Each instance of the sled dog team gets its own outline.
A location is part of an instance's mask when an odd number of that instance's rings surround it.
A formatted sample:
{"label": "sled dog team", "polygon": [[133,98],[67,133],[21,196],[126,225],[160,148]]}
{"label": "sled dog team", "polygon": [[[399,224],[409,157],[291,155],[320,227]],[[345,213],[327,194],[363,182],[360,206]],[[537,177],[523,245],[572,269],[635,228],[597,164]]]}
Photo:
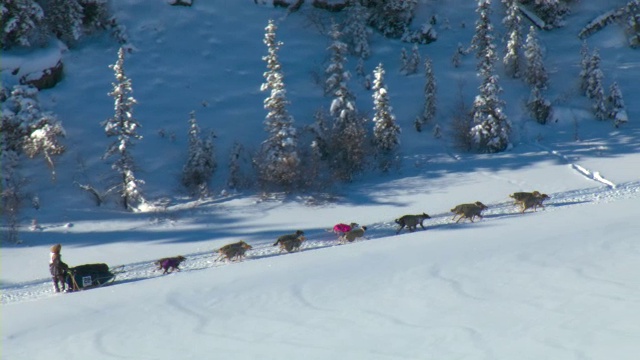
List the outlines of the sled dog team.
{"label": "sled dog team", "polygon": [[[508,196],[514,199],[514,204],[519,206],[522,214],[529,209],[536,211],[538,207],[544,208],[543,202],[550,198],[547,194],[543,194],[538,191],[531,192],[516,192]],[[340,243],[354,242],[356,239],[364,237],[367,227],[354,223],[347,224],[341,223],[335,225],[330,231],[337,235]],[[244,241],[234,243],[228,244],[215,251],[218,255],[215,261],[239,261],[243,259],[247,250],[253,247]],[[458,217],[457,223],[464,219],[469,219],[472,223],[476,217],[482,219],[482,211],[489,208],[480,201],[474,203],[460,204],[450,210],[454,215],[452,221]],[[301,245],[305,240],[304,232],[298,229],[295,233],[279,236],[273,246],[279,246],[281,251],[294,252],[300,249]],[[406,215],[394,220],[399,226],[396,232],[398,235],[405,227],[411,232],[415,231],[419,225],[424,230],[424,220],[431,218],[427,213],[411,215]],[[179,264],[187,259],[182,256],[164,258],[155,262],[158,270],[164,270],[163,274],[169,273],[175,270],[180,271]]]}

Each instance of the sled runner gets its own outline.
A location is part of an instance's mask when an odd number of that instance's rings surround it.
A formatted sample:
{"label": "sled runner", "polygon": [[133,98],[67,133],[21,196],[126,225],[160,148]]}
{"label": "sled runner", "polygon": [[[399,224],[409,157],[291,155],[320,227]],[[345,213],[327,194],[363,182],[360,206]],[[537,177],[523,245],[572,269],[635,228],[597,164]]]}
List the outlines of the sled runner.
{"label": "sled runner", "polygon": [[111,283],[115,280],[115,273],[110,270],[107,264],[101,263],[95,264],[87,264],[69,268],[67,278],[67,282],[74,291],[99,287],[107,285]]}

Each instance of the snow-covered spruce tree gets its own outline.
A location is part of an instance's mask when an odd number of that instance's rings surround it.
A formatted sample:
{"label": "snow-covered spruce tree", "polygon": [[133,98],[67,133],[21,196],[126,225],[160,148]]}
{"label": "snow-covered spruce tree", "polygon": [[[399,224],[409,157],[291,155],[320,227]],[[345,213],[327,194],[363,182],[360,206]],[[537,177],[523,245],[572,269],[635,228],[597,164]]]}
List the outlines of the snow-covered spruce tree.
{"label": "snow-covered spruce tree", "polygon": [[525,80],[531,87],[531,93],[528,101],[527,106],[533,118],[540,124],[546,124],[552,114],[551,102],[547,100],[542,95],[548,84],[548,75],[544,66],[541,49],[537,39],[535,27],[531,26],[526,40],[525,49],[525,55],[527,62],[525,72]]}
{"label": "snow-covered spruce tree", "polygon": [[585,94],[588,98],[593,99],[598,88],[604,87],[602,81],[604,76],[600,68],[600,64],[601,60],[598,49],[594,49],[591,55],[587,66],[586,73],[586,87]]}
{"label": "snow-covered spruce tree", "polygon": [[367,25],[368,19],[370,15],[369,10],[361,4],[360,0],[349,0],[347,5],[347,16],[343,28],[343,32],[346,40],[350,47],[352,53],[358,56],[362,59],[367,59],[370,55],[369,36],[371,32]]}
{"label": "snow-covered spruce tree", "polygon": [[606,120],[608,117],[608,113],[606,105],[606,99],[604,87],[604,75],[600,67],[600,58],[599,51],[595,49],[591,57],[588,68],[586,96],[592,101],[592,110],[595,117],[599,120]]}
{"label": "snow-covered spruce tree", "polygon": [[[0,231],[2,242],[19,243],[19,213],[24,195],[20,191],[23,180],[20,176],[17,170],[18,166],[18,154],[13,150],[7,150],[4,146],[0,146],[0,216],[0,228],[4,229]],[[4,143],[4,133],[0,131],[0,145]]]}
{"label": "snow-covered spruce tree", "polygon": [[115,64],[108,66],[114,70],[116,80],[113,84],[113,89],[108,95],[114,97],[114,115],[102,123],[107,137],[115,137],[113,143],[109,145],[102,159],[115,158],[111,166],[116,173],[118,178],[116,187],[121,197],[125,209],[135,209],[145,202],[140,189],[145,182],[135,177],[134,171],[136,167],[131,152],[134,145],[134,141],[143,138],[137,133],[140,125],[133,115],[133,107],[137,102],[132,96],[132,87],[131,80],[125,75],[124,66],[125,49],[121,47],[118,52],[118,58]]}
{"label": "snow-covered spruce tree", "polygon": [[505,54],[503,58],[503,63],[505,67],[505,71],[507,75],[513,78],[519,78],[521,74],[522,64],[522,56],[521,51],[522,45],[521,22],[520,9],[519,11],[517,0],[507,0],[505,4],[507,5],[507,10],[506,15],[503,21],[508,37],[506,45]]}
{"label": "snow-covered spruce tree", "polygon": [[634,1],[630,1],[625,7],[626,16],[625,27],[625,31],[628,37],[628,43],[632,48],[636,48],[640,47],[640,1],[636,0]]}
{"label": "snow-covered spruce tree", "polygon": [[328,112],[323,109],[318,109],[314,115],[314,123],[306,127],[313,139],[311,140],[313,152],[318,154],[321,160],[329,161],[331,144],[330,146],[332,131],[332,126]]}
{"label": "snow-covered spruce tree", "polygon": [[596,119],[600,120],[604,120],[608,119],[609,111],[607,110],[606,97],[604,89],[603,80],[603,75],[601,70],[598,68],[592,72],[592,76],[590,80],[590,95],[592,102],[592,110]]}
{"label": "snow-covered spruce tree", "polygon": [[340,94],[343,96],[351,96],[346,88],[346,82],[350,79],[350,75],[349,71],[345,69],[346,59],[348,49],[346,44],[341,40],[342,34],[339,29],[338,25],[334,23],[330,32],[330,34],[332,41],[327,50],[330,52],[330,56],[329,63],[325,70],[326,77],[325,84],[325,94],[335,95]]}
{"label": "snow-covered spruce tree", "polygon": [[2,240],[14,243],[18,241],[18,230],[20,204],[23,196],[20,192],[20,176],[18,171],[20,142],[22,129],[13,111],[5,109],[7,99],[3,99],[2,103],[3,107],[0,120],[0,228],[5,229],[0,232]]}
{"label": "snow-covered spruce tree", "polygon": [[380,159],[380,167],[383,172],[387,172],[393,164],[395,156],[395,152],[400,142],[399,136],[401,132],[400,128],[397,124],[389,100],[389,98],[384,78],[385,71],[381,62],[374,71],[373,93],[374,115],[372,120],[374,124],[373,133],[375,146]]}
{"label": "snow-covered spruce tree", "polygon": [[32,86],[16,85],[12,90],[11,95],[3,105],[1,131],[4,135],[3,140],[6,141],[3,147],[16,151],[18,155],[23,153],[32,158],[42,155],[52,172],[53,179],[55,179],[55,169],[54,156],[61,155],[66,150],[59,140],[65,136],[65,131],[61,124],[51,112],[45,112],[40,109],[38,98],[38,89]]}
{"label": "snow-covered spruce tree", "polygon": [[570,12],[565,0],[525,0],[521,3],[533,3],[533,8],[535,12],[546,24],[548,28],[560,27],[564,25],[564,19]]}
{"label": "snow-covered spruce tree", "polygon": [[414,44],[411,51],[410,55],[408,54],[406,49],[404,48],[401,49],[401,53],[400,60],[401,64],[400,68],[400,72],[405,75],[409,75],[417,73],[419,67],[421,62],[421,57],[419,51],[418,45]]}
{"label": "snow-covered spruce tree", "polygon": [[424,94],[425,98],[423,111],[421,116],[416,121],[416,130],[421,132],[422,125],[432,122],[435,117],[436,111],[436,103],[437,105],[436,96],[437,86],[433,70],[431,59],[427,58],[424,63],[425,73],[425,81]]}
{"label": "snow-covered spruce tree", "polygon": [[73,45],[79,40],[83,33],[83,18],[84,16],[83,9],[78,0],[48,0],[45,12],[45,20],[49,28],[55,36],[69,46]]}
{"label": "snow-covered spruce tree", "polygon": [[470,50],[476,51],[476,58],[480,60],[477,66],[478,71],[483,68],[483,59],[487,59],[487,54],[491,52],[491,59],[496,59],[497,57],[495,50],[493,30],[493,27],[489,18],[491,14],[491,4],[490,0],[478,0],[478,6],[476,10],[479,15],[479,18],[476,22],[476,26],[474,35],[471,41]]}
{"label": "snow-covered spruce tree", "polygon": [[293,118],[288,112],[286,108],[288,104],[281,66],[278,57],[278,52],[283,43],[276,40],[276,32],[277,28],[273,20],[270,20],[265,30],[265,36],[263,41],[267,47],[269,53],[262,58],[267,64],[267,70],[264,74],[265,81],[261,87],[261,91],[269,91],[269,96],[264,101],[264,106],[268,113],[265,119],[265,130],[268,134],[268,138],[264,141],[256,162],[263,185],[282,187],[290,190],[296,183],[300,175],[300,161],[298,155],[297,135]]}
{"label": "snow-covered spruce tree", "polygon": [[584,95],[585,94],[588,86],[588,80],[590,71],[591,55],[586,41],[583,40],[580,52],[581,59],[580,64],[580,71],[579,75],[580,81],[580,88]]}
{"label": "snow-covered spruce tree", "polygon": [[530,112],[532,117],[540,124],[546,124],[552,115],[552,109],[551,102],[543,97],[541,89],[535,86],[534,85],[531,89],[530,97],[527,103],[527,107]]}
{"label": "snow-covered spruce tree", "polygon": [[366,140],[366,132],[363,122],[356,112],[355,97],[348,88],[347,83],[350,78],[350,73],[345,68],[347,46],[340,39],[341,33],[335,24],[331,33],[333,41],[329,49],[331,53],[331,61],[326,70],[328,76],[327,87],[333,97],[329,112],[333,121],[333,126],[325,132],[325,141],[328,149],[322,151],[322,142],[318,141],[318,149],[321,155],[326,152],[331,167],[337,178],[346,181],[350,181],[356,173],[362,170],[364,161],[364,144]]}
{"label": "snow-covered spruce tree", "polygon": [[408,54],[406,50],[407,49],[403,47],[401,50],[400,57],[400,73],[405,74],[407,74],[407,69],[409,65],[409,59]]}
{"label": "snow-covered spruce tree", "polygon": [[217,167],[214,150],[213,141],[215,136],[212,132],[205,136],[203,136],[197,122],[194,110],[190,114],[189,123],[188,140],[189,144],[187,161],[183,167],[182,179],[182,183],[192,195],[197,195],[201,197],[205,197],[209,195],[209,183]]}
{"label": "snow-covered spruce tree", "polygon": [[406,31],[413,18],[417,0],[368,0],[369,8],[372,8],[372,14],[370,18],[371,25],[380,31],[384,36],[392,38],[400,38]]}
{"label": "snow-covered spruce tree", "polygon": [[627,115],[623,98],[622,92],[617,82],[613,82],[609,89],[609,94],[607,98],[609,105],[610,110],[609,114],[609,118],[613,120],[616,128],[625,123],[628,122],[628,115]]}
{"label": "snow-covered spruce tree", "polygon": [[412,48],[411,54],[408,59],[406,68],[405,70],[407,75],[417,73],[419,67],[422,61],[418,46],[417,44],[414,44]]}
{"label": "snow-covered spruce tree", "polygon": [[604,88],[597,88],[594,97],[592,100],[592,109],[595,117],[599,120],[607,120],[609,115],[609,111],[608,111],[606,103],[606,97],[604,93]]}
{"label": "snow-covered spruce tree", "polygon": [[473,142],[472,146],[476,151],[492,153],[503,151],[508,148],[511,129],[510,123],[502,109],[504,102],[498,96],[502,90],[498,82],[499,78],[495,73],[494,65],[497,60],[492,26],[489,18],[490,14],[490,0],[479,0],[477,11],[479,15],[479,19],[476,24],[476,32],[472,44],[476,51],[476,55],[479,59],[478,66],[478,74],[482,78],[479,93],[476,97],[473,104],[473,125],[470,131],[471,138]]}
{"label": "snow-covered spruce tree", "polygon": [[78,0],[83,9],[83,28],[86,33],[91,33],[98,30],[106,28],[109,24],[110,17],[108,5],[108,0]]}
{"label": "snow-covered spruce tree", "polygon": [[52,173],[53,180],[56,176],[55,165],[53,157],[59,155],[63,154],[66,148],[60,142],[60,138],[65,137],[65,131],[61,124],[53,114],[49,113],[44,113],[37,120],[29,125],[29,135],[24,142],[24,149],[27,156],[33,158],[39,155],[43,156]]}
{"label": "snow-covered spruce tree", "polygon": [[44,18],[44,13],[39,4],[32,0],[3,0],[0,4],[0,22],[2,25],[0,36],[0,47],[5,50],[15,46],[19,46],[28,47],[32,45],[32,39]]}
{"label": "snow-covered spruce tree", "polygon": [[531,26],[525,42],[525,56],[526,60],[525,81],[532,86],[536,87],[541,90],[546,89],[548,84],[548,75],[544,66],[541,47],[538,41],[535,28]]}

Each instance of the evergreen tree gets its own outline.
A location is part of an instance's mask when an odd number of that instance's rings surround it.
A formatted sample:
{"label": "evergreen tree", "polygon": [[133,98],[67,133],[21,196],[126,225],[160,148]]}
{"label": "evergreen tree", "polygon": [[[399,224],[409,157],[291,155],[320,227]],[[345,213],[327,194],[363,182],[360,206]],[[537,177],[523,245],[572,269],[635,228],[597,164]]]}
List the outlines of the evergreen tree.
{"label": "evergreen tree", "polygon": [[417,44],[413,44],[412,51],[407,63],[406,72],[408,74],[413,74],[417,73],[419,67],[422,61],[418,46]]}
{"label": "evergreen tree", "polygon": [[521,18],[517,0],[507,0],[507,11],[506,16],[503,20],[508,36],[505,54],[503,61],[507,75],[514,78],[520,77],[522,65],[521,66],[522,58],[521,49],[522,45],[521,22]]}
{"label": "evergreen tree", "polygon": [[414,16],[414,11],[417,4],[417,0],[370,0],[369,3],[373,9],[370,21],[373,26],[381,32],[384,36],[392,38],[399,38],[405,33]]}
{"label": "evergreen tree", "polygon": [[423,112],[421,118],[421,123],[424,124],[430,123],[435,118],[436,110],[436,103],[437,105],[436,96],[437,86],[433,70],[431,59],[427,58],[424,63],[425,69],[425,85],[424,92],[425,100]]}
{"label": "evergreen tree", "polygon": [[374,137],[374,143],[379,153],[382,157],[381,167],[384,172],[388,171],[391,165],[393,155],[400,142],[399,137],[401,131],[400,127],[396,124],[395,117],[392,112],[392,107],[390,106],[388,93],[384,79],[385,72],[381,63],[374,70],[373,96],[374,108],[373,124],[374,123],[373,133]]}
{"label": "evergreen tree", "polygon": [[0,35],[0,47],[5,50],[15,46],[19,46],[28,47],[32,45],[32,39],[44,17],[44,13],[39,4],[32,0],[3,0],[0,4],[0,17],[2,28]]}
{"label": "evergreen tree", "polygon": [[607,110],[606,99],[603,81],[604,76],[602,72],[599,68],[595,68],[592,72],[592,75],[590,79],[589,92],[590,97],[592,101],[592,109],[595,116],[597,120],[606,120],[609,115],[609,111]]}
{"label": "evergreen tree", "polygon": [[587,66],[586,83],[586,89],[585,93],[588,98],[593,99],[596,97],[596,93],[600,93],[604,94],[603,87],[603,80],[604,76],[600,68],[600,64],[601,60],[598,49],[595,49],[591,55],[589,62]]}
{"label": "evergreen tree", "polygon": [[369,10],[360,3],[360,0],[351,0],[348,2],[347,13],[347,17],[345,22],[343,31],[348,42],[351,46],[352,53],[363,59],[367,59],[370,55],[369,36],[371,31],[367,26],[367,22],[370,15]]}
{"label": "evergreen tree", "polygon": [[401,50],[400,59],[400,72],[403,74],[407,74],[409,63],[409,59],[408,54],[406,50],[407,49],[403,47]]}
{"label": "evergreen tree", "polygon": [[113,90],[108,94],[114,98],[114,105],[115,111],[113,116],[102,123],[107,137],[115,137],[115,139],[104,154],[103,158],[116,157],[111,166],[118,176],[119,180],[118,190],[123,202],[124,209],[135,209],[144,202],[140,187],[145,183],[134,175],[135,166],[131,151],[135,144],[134,141],[143,138],[137,133],[140,125],[133,115],[133,107],[137,102],[132,96],[132,86],[131,81],[126,75],[124,69],[124,58],[125,50],[121,47],[118,52],[118,58],[115,64],[108,66],[114,70],[116,80],[113,84]]}
{"label": "evergreen tree", "polygon": [[477,11],[479,15],[479,19],[476,24],[476,33],[472,43],[477,51],[478,63],[478,72],[483,81],[479,88],[480,93],[476,97],[473,104],[473,124],[470,132],[470,136],[477,151],[493,153],[503,151],[509,146],[509,138],[512,126],[501,108],[505,103],[497,97],[502,90],[498,82],[499,78],[495,75],[494,64],[497,60],[493,34],[493,28],[490,21],[490,0],[479,0]]}
{"label": "evergreen tree", "polygon": [[607,120],[609,113],[607,109],[606,102],[607,101],[604,88],[604,75],[600,67],[600,58],[599,51],[595,49],[588,64],[587,82],[586,95],[592,102],[592,110],[595,117],[599,120]]}
{"label": "evergreen tree", "polygon": [[551,117],[552,113],[552,109],[550,101],[543,98],[540,87],[533,86],[531,89],[531,93],[528,101],[527,106],[532,116],[538,123],[542,124],[546,124]]}
{"label": "evergreen tree", "polygon": [[545,23],[547,28],[560,27],[564,25],[564,19],[569,12],[569,9],[564,0],[529,0],[526,2],[533,2],[533,8],[535,12]]}
{"label": "evergreen tree", "polygon": [[626,111],[622,93],[617,82],[615,82],[610,86],[609,93],[607,99],[611,110],[609,113],[609,118],[613,120],[616,127],[628,121],[628,117]]}
{"label": "evergreen tree", "polygon": [[347,89],[346,83],[350,78],[350,73],[345,69],[347,50],[347,45],[343,42],[341,40],[342,33],[340,32],[337,24],[333,24],[331,32],[332,42],[328,49],[331,54],[330,57],[330,61],[325,71],[327,78],[325,82],[325,94],[335,95],[341,97],[351,97]]}
{"label": "evergreen tree", "polygon": [[53,156],[63,154],[66,148],[61,144],[59,139],[65,136],[65,132],[60,122],[50,113],[44,113],[37,121],[30,124],[28,129],[29,135],[25,140],[24,146],[25,152],[31,159],[39,155],[43,156],[47,164],[50,167],[54,180],[56,175]]}
{"label": "evergreen tree", "polygon": [[580,80],[580,86],[581,90],[585,95],[588,85],[588,81],[590,70],[591,55],[588,48],[587,42],[583,40],[580,52],[581,58],[580,66],[581,70],[579,74]]}
{"label": "evergreen tree", "polygon": [[548,84],[548,75],[546,71],[542,57],[542,53],[536,34],[535,28],[531,25],[525,44],[525,55],[527,62],[525,73],[525,79],[527,83],[541,90],[546,89]]}
{"label": "evergreen tree", "polygon": [[71,46],[80,38],[83,32],[83,16],[84,18],[83,8],[77,0],[49,0],[45,15],[46,21],[53,34],[68,45]]}
{"label": "evergreen tree", "polygon": [[109,13],[108,4],[109,0],[77,0],[82,7],[83,15],[82,22],[85,33],[90,33],[107,27],[111,17]]}
{"label": "evergreen tree", "polygon": [[52,171],[52,175],[55,180],[55,166],[53,157],[64,153],[65,148],[59,140],[65,136],[65,131],[62,125],[52,113],[41,110],[37,96],[39,91],[34,86],[15,85],[8,99],[3,103],[2,118],[0,125],[0,131],[3,135],[3,149],[14,151],[16,155],[25,154],[32,159],[41,154]]}
{"label": "evergreen tree", "polygon": [[24,195],[20,192],[23,181],[17,169],[19,164],[18,155],[15,150],[10,150],[4,147],[4,138],[6,134],[0,130],[0,215],[0,224],[2,224],[2,238],[3,242],[19,243],[19,212],[22,200]]}
{"label": "evergreen tree", "polygon": [[479,0],[476,11],[479,15],[479,18],[476,22],[475,32],[471,42],[471,49],[476,52],[476,58],[480,60],[476,68],[480,70],[486,67],[483,62],[491,60],[491,62],[495,62],[497,58],[494,42],[493,27],[489,18],[491,14],[491,5],[490,0]]}
{"label": "evergreen tree", "polygon": [[[327,83],[333,97],[329,112],[333,119],[333,128],[324,132],[329,135],[323,140],[328,148],[326,152],[330,154],[329,158],[331,166],[339,179],[350,181],[355,173],[359,172],[363,168],[364,156],[364,143],[366,139],[366,133],[363,122],[357,114],[354,95],[348,89],[347,82],[350,78],[350,73],[345,70],[346,56],[346,45],[340,41],[340,34],[338,27],[334,25],[332,32],[333,43],[329,48],[331,55],[331,62],[326,70],[328,77]],[[322,147],[321,141],[318,145],[319,151]]]}
{"label": "evergreen tree", "polygon": [[297,136],[293,118],[288,112],[286,108],[288,104],[281,66],[278,57],[278,52],[283,43],[276,40],[276,33],[277,27],[271,19],[265,29],[265,37],[263,41],[267,47],[269,53],[262,58],[267,64],[267,70],[264,74],[265,81],[261,87],[261,91],[269,91],[270,95],[264,101],[264,106],[268,113],[265,119],[265,130],[268,134],[268,138],[264,141],[256,163],[259,168],[260,176],[265,185],[274,185],[289,188],[295,184],[300,174],[300,162],[298,154]]}
{"label": "evergreen tree", "polygon": [[552,114],[551,103],[543,97],[542,92],[547,88],[548,82],[548,76],[542,58],[541,49],[536,35],[535,28],[531,26],[526,40],[525,49],[525,56],[527,60],[527,64],[525,72],[525,79],[531,87],[531,93],[528,101],[527,106],[532,116],[541,124],[546,124]]}
{"label": "evergreen tree", "polygon": [[215,136],[212,131],[208,136],[203,137],[195,116],[195,111],[190,113],[188,138],[189,144],[187,163],[183,166],[182,183],[192,194],[197,194],[201,197],[206,197],[209,193],[209,183],[217,167],[214,150],[213,139]]}

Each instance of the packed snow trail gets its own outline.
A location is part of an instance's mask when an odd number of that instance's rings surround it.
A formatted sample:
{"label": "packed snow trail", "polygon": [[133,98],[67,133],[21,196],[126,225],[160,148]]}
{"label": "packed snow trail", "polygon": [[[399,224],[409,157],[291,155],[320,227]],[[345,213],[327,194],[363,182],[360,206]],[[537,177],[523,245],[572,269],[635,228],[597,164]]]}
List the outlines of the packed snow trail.
{"label": "packed snow trail", "polygon": [[[594,204],[610,202],[622,199],[635,198],[640,197],[640,181],[634,181],[613,186],[601,187],[573,190],[559,193],[550,194],[550,199],[545,202],[545,209],[540,211],[553,212],[562,210],[583,204]],[[178,276],[182,273],[236,264],[241,262],[216,261],[218,254],[212,250],[184,255],[188,259],[180,265],[181,271],[163,276],[162,271],[158,271],[154,260],[114,266],[111,269],[118,269],[114,283],[108,286],[150,279],[165,276]],[[49,277],[20,283],[2,286],[1,291],[0,304],[7,304],[38,300],[59,295],[53,292],[53,287]],[[299,251],[307,251],[316,249],[342,245],[338,240],[337,236],[323,229],[316,229],[305,232],[306,240]],[[512,200],[496,203],[487,203],[488,209],[482,212],[483,218],[478,222],[494,221],[513,216],[523,216]],[[398,227],[393,218],[388,221],[366,224],[367,230],[364,240],[357,240],[357,242],[395,236]],[[418,227],[418,232],[431,229],[441,229],[445,230],[459,226],[469,226],[468,221],[457,224],[452,219],[452,213],[447,211],[443,213],[430,214],[431,218],[424,221],[425,230]],[[247,251],[245,261],[253,261],[270,257],[288,255],[281,251],[279,247],[271,246],[269,241],[268,245],[254,246],[252,250]],[[399,236],[409,231],[405,228]]]}

